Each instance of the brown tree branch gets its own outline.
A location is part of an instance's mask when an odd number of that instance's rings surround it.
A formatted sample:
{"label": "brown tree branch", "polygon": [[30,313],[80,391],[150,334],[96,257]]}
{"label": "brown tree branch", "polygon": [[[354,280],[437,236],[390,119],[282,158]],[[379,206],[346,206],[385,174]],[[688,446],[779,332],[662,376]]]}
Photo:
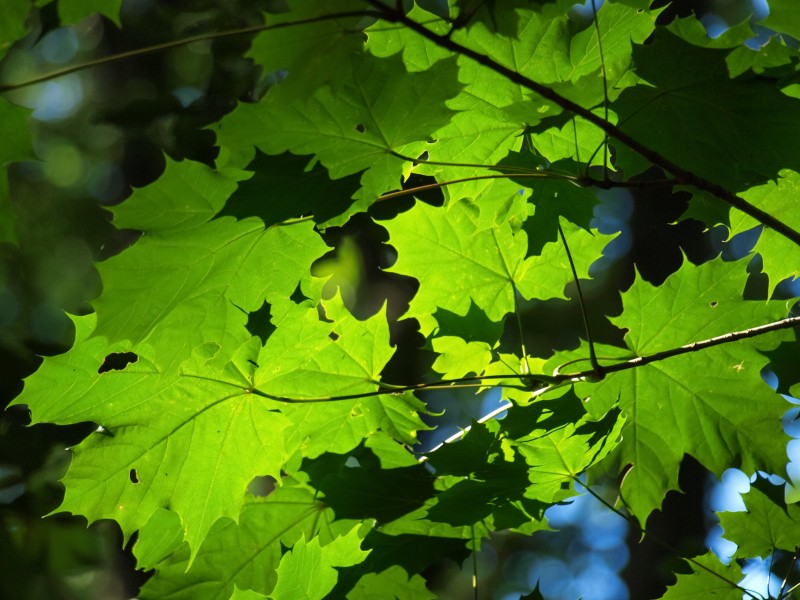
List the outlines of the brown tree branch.
{"label": "brown tree branch", "polygon": [[[636,368],[679,355],[702,350],[712,347],[762,335],[767,333],[800,325],[800,317],[791,317],[779,321],[748,329],[724,334],[719,336],[681,346],[607,366],[602,366],[605,374]],[[593,369],[582,372],[556,375],[553,379],[590,378],[595,374]]]}
{"label": "brown tree branch", "polygon": [[[437,390],[461,388],[478,388],[487,386],[487,382],[500,380],[500,387],[534,391],[538,395],[553,387],[573,382],[597,380],[598,375],[606,376],[611,373],[637,368],[676,356],[693,352],[758,336],[775,331],[800,326],[800,317],[792,317],[749,329],[733,332],[644,356],[601,367],[600,373],[594,369],[571,373],[557,373],[553,375],[539,374],[529,374],[479,375],[400,386],[377,382],[378,389],[373,391],[334,396],[307,398],[296,398],[274,395],[255,388],[245,388],[244,392],[284,403],[313,403],[341,401],[427,390]],[[515,379],[521,382],[520,386],[501,382],[501,381]],[[201,376],[188,374],[186,376],[196,378],[206,378]],[[231,386],[242,387],[232,382]]]}

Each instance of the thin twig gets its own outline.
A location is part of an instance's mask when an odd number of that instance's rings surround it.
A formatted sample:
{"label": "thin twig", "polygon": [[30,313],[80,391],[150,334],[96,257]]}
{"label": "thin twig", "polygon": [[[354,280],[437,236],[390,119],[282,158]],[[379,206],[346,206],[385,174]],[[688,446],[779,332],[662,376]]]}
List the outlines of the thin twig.
{"label": "thin twig", "polygon": [[785,596],[782,597],[784,598],[788,598],[794,590],[800,587],[800,582],[797,583],[787,590]]}
{"label": "thin twig", "polygon": [[795,549],[790,566],[789,566],[783,579],[777,596],[778,600],[781,600],[783,597],[784,590],[788,582],[788,579],[795,565],[798,558],[798,554],[800,554],[800,546],[795,548]]}
{"label": "thin twig", "polygon": [[[620,188],[633,189],[647,189],[659,187],[670,187],[675,185],[676,181],[668,179],[653,181],[646,181],[636,182],[628,181],[598,180],[587,177],[578,177],[546,170],[536,171],[472,176],[448,181],[431,183],[386,193],[380,196],[375,200],[380,201],[410,195],[427,190],[443,188],[448,186],[467,182],[494,179],[521,178],[544,179],[555,179],[567,181],[579,187],[596,187],[604,189]],[[495,169],[495,166],[486,166],[483,168]]]}
{"label": "thin twig", "polygon": [[[243,388],[241,384],[223,381],[196,374],[183,374],[183,376],[214,381],[240,388],[246,393],[285,403],[313,403],[341,401],[373,397],[381,395],[391,395],[417,391],[484,387],[488,381],[499,381],[495,386],[534,392],[538,395],[562,384],[597,379],[597,370],[593,369],[572,373],[557,373],[553,375],[531,373],[527,374],[479,375],[406,385],[396,385],[374,382],[379,387],[374,391],[335,396],[304,398],[297,398],[274,395],[252,387]],[[698,351],[708,348],[762,335],[767,333],[800,325],[800,317],[792,317],[761,326],[730,333],[678,347],[602,367],[603,374],[607,374],[641,367],[651,363],[684,354]],[[510,379],[515,379],[525,383],[518,386],[501,382]]]}
{"label": "thin twig", "polygon": [[718,184],[712,182],[680,166],[604,119],[545,85],[541,84],[485,55],[452,40],[449,36],[437,34],[407,16],[401,11],[395,11],[383,4],[378,0],[364,0],[378,10],[384,20],[400,23],[439,46],[469,58],[513,82],[534,92],[564,109],[582,117],[645,158],[654,165],[674,175],[680,184],[689,185],[704,191],[736,208],[779,233],[800,247],[800,232],[775,217],[756,207]]}
{"label": "thin twig", "polygon": [[596,354],[584,298],[576,269],[567,241],[559,222],[558,227],[559,234],[568,259],[576,288],[579,301],[580,309],[589,346],[589,359],[597,378],[603,378],[604,374],[604,370],[599,363]]}
{"label": "thin twig", "polygon": [[[762,335],[774,331],[800,326],[800,317],[793,317],[745,330],[727,333],[716,337],[692,343],[676,348],[654,353],[646,356],[634,358],[627,361],[602,367],[606,374],[639,367],[675,356],[698,351],[708,348]],[[572,377],[590,377],[594,372],[592,371],[571,374]]]}
{"label": "thin twig", "polygon": [[473,522],[470,527],[471,531],[472,545],[473,543],[472,563],[473,573],[472,582],[474,599],[478,600],[479,595],[478,590],[478,580],[477,545],[475,533],[475,527]]}
{"label": "thin twig", "polygon": [[[607,76],[603,50],[602,39],[597,12],[596,1],[591,0],[593,12],[593,20],[597,36],[599,57],[600,57],[603,83],[604,105],[604,120],[609,123],[609,104]],[[604,179],[608,181],[608,134],[606,133],[604,139],[603,147],[604,149]]]}
{"label": "thin twig", "polygon": [[348,11],[319,15],[315,17],[288,22],[269,25],[257,25],[222,31],[210,32],[114,54],[87,61],[38,76],[22,82],[7,84],[0,84],[0,94],[24,88],[97,66],[114,62],[121,60],[160,52],[196,42],[207,41],[257,33],[270,30],[316,23],[324,21],[355,17],[369,17],[380,18],[381,14],[370,10]]}
{"label": "thin twig", "polygon": [[[667,542],[659,537],[651,534],[643,527],[636,518],[621,511],[608,502],[588,486],[584,485],[577,477],[573,477],[574,481],[576,482],[592,496],[607,508],[633,525],[639,532],[666,549],[678,556],[681,556],[677,549]],[[762,600],[751,591],[750,591],[709,568],[693,558],[681,557],[687,562],[721,580],[755,600]]]}
{"label": "thin twig", "polygon": [[[437,189],[460,183],[483,180],[494,179],[506,179],[510,176],[507,174],[494,174],[488,175],[474,176],[442,182],[421,185],[416,187],[387,193],[382,195],[376,199],[380,201],[402,196],[411,195],[415,193],[432,189]],[[571,176],[566,176],[545,172],[536,172],[534,173],[515,173],[513,177],[532,178],[553,178],[571,180]]]}

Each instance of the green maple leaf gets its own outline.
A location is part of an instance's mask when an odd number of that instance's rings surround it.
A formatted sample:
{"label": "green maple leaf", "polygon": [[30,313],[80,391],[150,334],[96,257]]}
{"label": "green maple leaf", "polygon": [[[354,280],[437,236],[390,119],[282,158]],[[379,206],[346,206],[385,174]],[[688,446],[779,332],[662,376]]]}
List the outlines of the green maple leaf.
{"label": "green maple leaf", "polygon": [[156,181],[147,186],[135,189],[130,198],[120,205],[113,207],[114,223],[118,228],[139,230],[150,236],[166,236],[172,233],[191,230],[203,225],[209,221],[218,213],[237,186],[236,180],[230,175],[215,171],[201,163],[187,160],[178,162],[167,158],[164,172]]}
{"label": "green maple leaf", "polygon": [[523,131],[549,116],[559,114],[560,109],[552,103],[513,83],[495,72],[461,56],[458,60],[458,77],[467,87],[447,104],[456,112],[446,125],[433,134],[437,142],[428,147],[428,159],[434,163],[463,163],[468,166],[449,166],[445,164],[421,164],[416,167],[416,172],[435,176],[438,182],[451,182],[444,189],[447,198],[455,200],[467,197],[477,201],[484,197],[506,195],[511,196],[518,191],[518,186],[505,179],[469,180],[470,176],[486,174],[477,169],[482,164],[488,168],[497,163],[511,151],[519,148]]}
{"label": "green maple leaf", "polygon": [[266,599],[267,596],[259,593],[252,590],[241,590],[238,586],[234,586],[234,590],[232,595],[230,596],[230,600],[259,600]]}
{"label": "green maple leaf", "polygon": [[453,32],[453,39],[491,57],[498,62],[542,83],[552,83],[561,80],[560,71],[569,71],[572,67],[569,50],[570,38],[569,32],[568,3],[561,1],[529,10],[523,2],[514,2],[510,8],[502,11],[496,11],[496,28],[506,33],[499,36],[487,22],[478,21],[467,29]]}
{"label": "green maple leaf", "polygon": [[323,546],[316,537],[308,542],[303,537],[295,543],[291,551],[283,556],[277,569],[277,582],[269,597],[275,600],[322,600],[335,586],[337,578],[336,567],[345,567],[354,565],[363,561],[370,552],[361,550],[362,537],[358,534],[360,527],[356,526],[351,531]]}
{"label": "green maple leaf", "polygon": [[312,95],[317,88],[323,85],[335,86],[349,78],[350,61],[361,49],[363,45],[358,25],[364,16],[354,16],[311,22],[294,27],[279,27],[283,25],[311,20],[330,14],[363,10],[367,7],[360,0],[294,0],[285,12],[265,13],[265,25],[273,27],[256,35],[246,55],[262,67],[264,76],[270,76],[282,70],[286,73],[280,84],[288,100],[299,100]]}
{"label": "green maple leaf", "polygon": [[544,172],[537,176],[536,165],[541,166],[541,160],[527,147],[523,147],[522,151],[511,153],[498,164],[503,167],[529,169],[531,176],[523,176],[510,172],[509,179],[531,190],[530,203],[534,205],[534,213],[526,219],[523,226],[529,237],[530,253],[539,254],[546,243],[559,239],[558,230],[560,216],[588,231],[598,199],[591,189],[577,186],[569,179],[580,165],[566,161],[549,165],[547,170],[556,173],[565,173],[565,179],[556,176],[548,177]]}
{"label": "green maple leaf", "polygon": [[398,260],[391,270],[414,277],[423,283],[411,304],[409,316],[420,316],[444,309],[462,315],[466,314],[471,300],[494,321],[500,320],[505,314],[514,310],[513,283],[522,279],[522,266],[527,248],[525,234],[513,234],[507,222],[496,229],[475,203],[463,200],[442,209],[419,203],[413,209],[384,224],[390,234],[391,243],[398,251]]}
{"label": "green maple leaf", "polygon": [[426,586],[426,581],[419,575],[408,576],[402,568],[395,566],[378,573],[368,573],[361,578],[356,585],[347,595],[348,600],[434,600],[438,598]]}
{"label": "green maple leaf", "polygon": [[678,574],[676,584],[668,587],[667,592],[661,597],[667,600],[705,600],[710,597],[717,598],[721,600],[741,600],[743,596],[743,590],[735,584],[744,577],[738,564],[733,560],[730,565],[724,565],[712,551],[706,554],[695,558],[688,564],[693,572],[689,574]]}
{"label": "green maple leaf", "polygon": [[286,220],[312,214],[316,223],[322,227],[334,224],[341,220],[352,202],[351,197],[360,187],[360,173],[334,180],[330,179],[326,169],[308,157],[286,153],[276,156],[268,156],[257,150],[255,159],[246,168],[254,173],[251,178],[241,183],[220,212],[220,216],[230,215],[240,220],[252,216],[259,217],[267,227],[280,223]]}
{"label": "green maple leaf", "polygon": [[[784,223],[795,223],[800,215],[797,206],[800,195],[800,175],[793,171],[783,170],[776,181],[752,188],[741,195],[744,199],[769,214],[778,215]],[[753,251],[761,253],[763,261],[762,271],[770,277],[770,293],[782,280],[800,275],[800,248],[795,244],[768,227],[763,229]],[[756,220],[738,211],[732,211],[730,215],[730,228],[731,236],[759,225]]]}
{"label": "green maple leaf", "polygon": [[363,564],[343,573],[342,579],[347,579],[350,572],[354,571],[358,574],[371,572],[380,573],[395,566],[401,567],[406,573],[415,574],[423,572],[428,566],[444,557],[459,563],[468,556],[469,550],[464,539],[403,534],[399,535],[388,535],[380,529],[372,529],[365,539],[363,547],[370,550],[370,554]]}
{"label": "green maple leaf", "polygon": [[[736,77],[748,71],[761,75],[770,73],[774,76],[780,73],[789,74],[793,69],[792,64],[798,55],[797,49],[791,48],[782,38],[774,37],[756,53],[746,46],[741,46],[735,50],[725,59],[731,77]],[[791,95],[784,89],[784,93]]]}
{"label": "green maple leaf", "polygon": [[[592,26],[572,34],[574,26],[567,15],[569,4],[561,2],[528,10],[521,4],[514,10],[505,10],[499,14],[499,28],[514,31],[515,35],[498,37],[485,23],[477,23],[464,32],[456,32],[452,38],[541,83],[554,84],[558,92],[591,107],[604,100],[596,29]],[[558,108],[509,82],[496,73],[482,67],[462,64],[462,78],[470,68],[469,82],[484,81],[483,85],[472,83],[466,91],[471,95],[455,102],[467,102],[473,96],[472,107],[453,104],[465,113],[458,115],[451,126],[438,135],[446,141],[462,139],[461,148],[484,145],[469,141],[495,135],[490,148],[514,149],[510,144],[518,134],[513,125],[520,123],[528,127],[537,125],[540,119],[558,114]],[[653,30],[656,13],[641,11],[619,4],[609,4],[598,12],[598,21],[605,59],[605,74],[614,96],[614,85],[627,70],[631,59],[631,42],[643,42]],[[568,158],[588,160],[605,137],[598,128],[578,118],[574,130],[572,124],[531,128],[534,146],[551,161]],[[497,160],[496,156],[476,156],[476,152],[442,155],[443,146],[430,151],[435,160],[491,163]],[[602,164],[602,152],[594,157],[591,164]],[[530,109],[534,102],[538,113]]]}
{"label": "green maple leaf", "polygon": [[506,528],[528,525],[535,521],[534,527],[542,529],[543,505],[525,498],[530,483],[527,466],[523,458],[504,447],[498,435],[500,426],[496,421],[483,424],[473,424],[468,433],[460,440],[449,443],[428,454],[428,461],[439,476],[450,474],[457,476],[447,488],[436,496],[436,502],[428,511],[427,515],[431,520],[458,526],[500,520]]}
{"label": "green maple leaf", "polygon": [[[641,44],[652,34],[655,24],[655,20],[660,11],[641,10],[619,3],[609,3],[604,5],[597,11],[596,26],[590,26],[571,37],[569,51],[570,67],[559,69],[559,78],[563,81],[573,80],[597,73],[603,69],[609,86],[613,87],[629,68],[632,56],[632,44]],[[600,50],[602,44],[602,56]]]}
{"label": "green maple leaf", "polygon": [[[581,117],[573,116],[563,124],[566,115],[560,115],[552,119],[545,119],[540,126],[531,128],[529,131],[532,143],[538,153],[551,162],[557,162],[566,159],[592,166],[603,166],[605,161],[602,146],[605,141],[605,134],[597,127]],[[616,115],[611,111],[608,118],[612,122],[616,122]],[[599,108],[592,111],[599,115],[605,112]],[[613,165],[606,165],[611,169]]]}
{"label": "green maple leaf", "polygon": [[531,483],[525,496],[549,504],[573,495],[572,485],[580,474],[609,454],[619,442],[620,432],[625,421],[612,410],[602,419],[596,421],[588,415],[582,414],[581,403],[573,392],[569,391],[556,399],[541,400],[525,407],[513,407],[501,424],[513,440],[512,445],[525,459],[529,467],[528,477]]}
{"label": "green maple leaf", "polygon": [[[384,224],[389,231],[391,243],[398,251],[398,260],[391,270],[415,277],[421,282],[420,289],[411,303],[408,315],[419,318],[424,328],[431,327],[429,315],[442,309],[464,316],[473,303],[495,322],[515,310],[514,292],[518,291],[526,298],[543,298],[561,297],[565,286],[571,279],[568,261],[560,242],[547,244],[539,256],[526,257],[528,251],[526,234],[520,231],[514,232],[506,219],[496,224],[494,214],[469,201],[460,201],[440,209],[419,202],[413,209]],[[586,278],[589,264],[599,257],[607,239],[565,223],[570,248],[579,271],[579,276]]]}
{"label": "green maple leaf", "polygon": [[789,34],[796,39],[800,39],[800,7],[795,3],[790,0],[772,0],[769,5],[769,15],[760,22],[760,23],[778,32]]}
{"label": "green maple leaf", "polygon": [[289,151],[294,154],[313,155],[327,168],[331,178],[337,179],[363,171],[362,186],[351,212],[365,209],[383,193],[397,188],[409,163],[398,155],[415,159],[426,151],[432,133],[449,121],[454,112],[443,104],[462,89],[457,81],[455,59],[441,61],[425,72],[408,74],[399,56],[382,59],[363,54],[352,60],[352,77],[335,90],[324,86],[306,100],[290,101],[284,97],[281,86],[275,86],[259,104],[243,104],[221,121],[218,131],[220,144],[251,156],[253,145],[268,154],[279,154]]}
{"label": "green maple leaf", "polygon": [[[212,529],[193,560],[187,545],[181,547],[160,564],[156,575],[142,588],[142,599],[177,600],[202,597],[217,598],[229,598],[235,587],[266,595],[272,591],[277,581],[276,571],[283,555],[282,547],[290,547],[304,536],[308,538],[316,534],[323,544],[353,528],[353,522],[334,522],[331,513],[315,499],[313,490],[291,479],[284,479],[280,487],[265,498],[248,498],[242,508],[238,523],[228,520],[219,521]],[[145,529],[143,534],[157,535],[158,531]]]}
{"label": "green maple leaf", "polygon": [[133,548],[133,553],[139,568],[150,570],[156,568],[161,562],[166,560],[184,544],[184,532],[178,515],[173,511],[166,509],[158,509],[151,517],[143,528],[139,530],[136,542]]}
{"label": "green maple leaf", "polygon": [[310,477],[310,484],[324,495],[326,504],[331,507],[339,519],[374,519],[381,523],[388,523],[408,514],[422,506],[433,494],[433,478],[423,465],[417,463],[411,466],[388,469],[383,469],[374,453],[359,447],[348,455],[327,453],[317,458],[304,460],[302,470]]}
{"label": "green maple leaf", "polygon": [[[366,49],[375,56],[385,58],[402,52],[403,61],[409,71],[414,72],[425,71],[437,62],[452,55],[450,51],[437,45],[409,29],[404,27],[398,27],[380,19],[366,30],[368,38]],[[430,30],[439,35],[445,35],[450,28],[445,20],[431,21],[435,16],[415,3],[406,16],[418,22],[425,22]]]}
{"label": "green maple leaf", "polygon": [[286,456],[282,431],[291,425],[287,417],[230,382],[226,371],[247,371],[258,350],[251,338],[232,356],[224,354],[217,343],[204,343],[180,369],[161,371],[151,348],[134,348],[135,363],[99,373],[107,353],[129,351],[131,346],[109,346],[102,337],[92,337],[95,315],[75,318],[76,342],[71,352],[48,359],[34,377],[27,379],[25,390],[14,402],[29,404],[34,422],[44,421],[63,424],[93,421],[101,428],[72,450],[73,460],[64,482],[67,491],[59,510],[85,515],[90,522],[104,517],[117,520],[126,538],[145,525],[158,508],[169,508],[179,515],[187,540],[195,553],[213,524],[222,517],[238,518],[244,491],[255,475],[269,474],[277,478]]}
{"label": "green maple leaf", "polygon": [[[800,169],[800,155],[793,141],[800,136],[800,101],[782,94],[773,82],[757,78],[730,80],[725,62],[726,51],[698,48],[663,30],[658,30],[651,44],[634,48],[635,73],[648,84],[625,89],[611,107],[618,116],[623,131],[640,140],[647,140],[648,146],[684,168],[736,191],[775,177],[782,168]],[[649,163],[622,144],[617,144],[618,163],[630,176],[648,167]],[[753,146],[763,149],[755,155],[750,151]]]}
{"label": "green maple leaf", "polygon": [[784,499],[784,486],[774,486],[767,479],[760,478],[750,485],[750,489],[743,497],[747,512],[726,512],[718,513],[721,525],[725,532],[725,538],[738,544],[737,554],[741,557],[766,557],[778,549],[794,551],[800,538],[800,508],[795,504],[787,505]]}
{"label": "green maple leaf", "polygon": [[145,233],[130,249],[98,266],[106,290],[94,304],[98,317],[96,334],[115,340],[156,343],[154,331],[184,330],[184,337],[173,336],[158,347],[164,365],[168,356],[177,366],[197,345],[222,338],[236,320],[244,324],[246,313],[257,310],[265,302],[288,297],[300,283],[312,297],[310,263],[327,252],[327,248],[308,222],[265,228],[258,218],[239,221],[229,218],[213,219],[235,187],[235,182],[199,163],[168,161],[166,171],[156,183],[135,191],[130,199],[115,209],[115,224],[121,228],[139,229]]}
{"label": "green maple leaf", "polygon": [[[76,319],[77,343],[69,353],[48,359],[16,402],[29,404],[35,420],[63,423],[94,421],[103,428],[74,449],[74,461],[65,479],[66,495],[60,510],[86,515],[87,519],[115,518],[127,536],[144,526],[155,512],[167,506],[178,514],[193,553],[213,525],[221,517],[237,518],[245,488],[254,476],[268,474],[278,479],[284,462],[300,448],[309,457],[327,450],[347,451],[378,429],[411,444],[417,428],[426,428],[414,411],[420,404],[409,395],[388,395],[322,404],[302,404],[302,399],[338,392],[376,391],[379,373],[391,355],[386,321],[382,313],[363,323],[353,319],[335,299],[324,304],[332,323],[321,322],[316,307],[298,306],[285,311],[264,347],[241,327],[199,347],[178,369],[168,360],[165,369],[158,349],[174,337],[174,331],[160,329],[139,346],[111,345],[94,331],[95,315]],[[134,362],[117,369],[103,370],[104,358],[128,351]],[[284,397],[283,403],[264,397]]]}
{"label": "green maple leaf", "polygon": [[[671,32],[696,46],[707,48],[727,49],[738,48],[744,45],[746,41],[754,36],[750,21],[746,20],[730,27],[720,34],[710,38],[707,28],[694,15],[688,17],[676,19],[666,28]],[[750,50],[753,55],[757,53]]]}
{"label": "green maple leaf", "polygon": [[438,355],[432,367],[436,371],[442,374],[444,379],[450,379],[465,376],[469,374],[479,374],[483,373],[492,360],[491,346],[484,342],[467,342],[463,338],[452,336],[441,336],[433,339],[432,344],[433,349]]}
{"label": "green maple leaf", "polygon": [[[782,470],[786,461],[784,445],[774,443],[783,436],[780,420],[788,405],[764,383],[760,373],[766,361],[752,343],[742,342],[708,348],[700,352],[677,356],[634,369],[611,374],[598,383],[576,384],[577,395],[586,398],[586,410],[597,418],[618,404],[627,420],[621,442],[613,456],[621,463],[634,465],[623,482],[622,497],[642,523],[653,509],[659,508],[667,490],[677,489],[678,467],[685,452],[719,475],[737,460],[748,473],[762,468],[772,473]],[[611,320],[618,326],[628,329],[625,340],[630,352],[639,357],[740,329],[761,325],[785,317],[785,303],[740,300],[746,274],[742,261],[730,263],[718,259],[697,267],[687,262],[658,288],[638,279],[623,296],[624,314]],[[759,346],[774,346],[787,334],[776,332],[759,338]],[[619,349],[598,347],[597,353],[608,360],[625,355]],[[565,354],[551,361],[553,365],[564,362]],[[585,348],[578,355],[587,356]]]}
{"label": "green maple leaf", "polygon": [[380,429],[401,442],[416,444],[416,431],[427,429],[416,411],[425,407],[409,393],[397,395],[389,394],[319,403],[303,403],[302,399],[316,399],[325,401],[325,397],[374,392],[380,384],[380,373],[393,354],[384,309],[366,321],[359,321],[346,310],[338,297],[322,304],[331,323],[320,321],[317,307],[305,305],[293,306],[275,323],[277,328],[260,351],[257,362],[260,366],[252,380],[242,382],[275,397],[287,397],[297,400],[283,406],[282,410],[296,426],[287,432],[287,443],[292,447],[302,448],[304,456],[313,457],[325,452],[346,452],[356,447],[360,441]]}

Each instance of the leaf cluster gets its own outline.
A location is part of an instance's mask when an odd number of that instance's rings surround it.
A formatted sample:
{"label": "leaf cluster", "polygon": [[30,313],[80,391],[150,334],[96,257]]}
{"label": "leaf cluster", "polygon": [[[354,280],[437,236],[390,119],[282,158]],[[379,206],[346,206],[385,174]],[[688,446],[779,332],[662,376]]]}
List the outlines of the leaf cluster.
{"label": "leaf cluster", "polygon": [[[613,510],[642,528],[677,484],[681,460],[688,454],[717,476],[732,467],[789,477],[782,419],[791,404],[763,381],[771,364],[785,393],[798,393],[798,350],[791,294],[772,295],[778,284],[799,274],[798,223],[800,101],[796,92],[798,13],[788,1],[771,3],[772,39],[758,50],[742,46],[752,32],[746,23],[711,41],[693,16],[664,25],[647,1],[606,2],[590,19],[580,19],[569,2],[401,2],[296,0],[248,30],[209,32],[162,47],[233,35],[253,35],[247,56],[263,70],[257,92],[210,126],[219,152],[214,164],[168,158],[163,175],[111,210],[114,227],[138,232],[135,244],[97,265],[104,288],[89,314],[71,316],[77,335],[69,352],[46,358],[14,403],[28,406],[34,423],[93,423],[98,429],[72,449],[61,511],[117,522],[126,540],[135,534],[138,567],[156,572],[140,593],[145,598],[433,598],[422,574],[441,557],[461,562],[497,531],[526,535],[548,528],[545,510],[576,495],[576,483],[625,473]],[[598,189],[634,189],[638,211],[647,211],[648,188],[691,197],[687,214],[708,230],[723,226],[730,238],[756,227],[768,295],[746,294],[751,254],[689,262],[655,284],[638,274],[618,294],[619,313],[599,309],[580,292],[603,268],[618,233],[600,225]],[[755,485],[745,500],[749,512],[722,515],[724,533],[739,546],[737,560],[797,549],[797,510],[781,493]],[[364,285],[363,276],[321,266],[345,264],[345,231],[359,221],[380,232],[384,273],[415,282],[416,290],[399,316],[390,291],[378,311],[360,311],[342,284]],[[585,324],[580,347],[570,349],[553,339],[550,352],[527,351],[524,305],[578,296]],[[436,394],[458,397],[501,392],[503,419],[481,418],[436,449],[419,442],[438,426],[428,402]],[[665,597],[742,596],[740,564],[722,565],[711,554],[694,559]],[[27,111],[0,95],[1,163],[9,165],[32,157]],[[65,26],[95,12],[119,22],[119,3],[61,2],[57,13]],[[1,17],[0,52],[26,35],[27,5]],[[12,196],[0,180],[0,241],[17,244]],[[398,347],[401,325],[416,327],[418,344]],[[402,351],[415,356],[405,376],[397,375]],[[789,580],[777,595],[786,598],[795,582]],[[33,82],[1,85],[8,93]],[[596,328],[620,334],[597,339]]]}

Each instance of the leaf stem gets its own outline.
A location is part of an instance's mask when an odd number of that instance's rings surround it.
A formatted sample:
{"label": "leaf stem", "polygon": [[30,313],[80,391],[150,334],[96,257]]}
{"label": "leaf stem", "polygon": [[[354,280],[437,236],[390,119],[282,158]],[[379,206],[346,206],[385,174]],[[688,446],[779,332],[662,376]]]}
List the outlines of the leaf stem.
{"label": "leaf stem", "polygon": [[[781,600],[784,596],[784,590],[788,582],[788,579],[795,565],[798,558],[798,554],[800,554],[800,546],[797,546],[793,555],[792,560],[790,564],[782,581],[780,589],[777,596],[778,600]],[[791,588],[787,593],[787,597],[789,592],[791,592]]]}
{"label": "leaf stem", "polygon": [[476,540],[474,522],[470,527],[473,547],[472,558],[472,568],[473,570],[472,583],[474,599],[478,600],[479,596],[478,587],[478,571],[477,552],[478,552]]}
{"label": "leaf stem", "polygon": [[[681,554],[669,543],[657,536],[648,533],[646,529],[642,527],[636,518],[621,511],[607,501],[588,486],[584,485],[577,477],[573,476],[574,481],[582,487],[592,496],[607,508],[633,525],[639,532],[666,549],[678,556]],[[755,600],[761,600],[753,592],[742,587],[694,559],[687,557],[681,557],[687,562],[721,580]]]}
{"label": "leaf stem", "polygon": [[798,582],[786,591],[785,595],[781,598],[788,598],[794,590],[800,587],[800,582]]}
{"label": "leaf stem", "polygon": [[[677,182],[668,179],[653,181],[632,182],[628,181],[598,180],[588,177],[578,177],[571,175],[542,170],[543,171],[513,173],[514,178],[528,178],[559,179],[568,181],[579,187],[596,187],[604,189],[619,188],[647,189],[657,187],[672,186]],[[448,181],[431,183],[386,193],[376,199],[380,201],[405,196],[424,191],[441,188],[465,182],[493,179],[511,178],[510,174],[493,174],[487,175],[472,176]],[[496,168],[493,166],[487,166],[485,168]]]}
{"label": "leaf stem", "polygon": [[[466,182],[493,179],[506,179],[510,176],[506,174],[493,174],[489,175],[484,175],[467,177],[443,182],[439,182],[417,186],[416,187],[387,193],[382,195],[376,199],[380,201],[412,194],[426,190],[442,188],[447,186]],[[536,178],[552,178],[572,180],[572,176],[563,175],[547,172],[537,172],[533,173],[520,173],[514,174],[515,177]]]}
{"label": "leaf stem", "polygon": [[581,313],[589,347],[589,357],[590,363],[595,372],[596,377],[600,379],[604,378],[604,370],[599,363],[596,354],[584,298],[575,265],[565,236],[559,221],[558,228],[559,234],[569,262],[577,292],[579,303]]}

